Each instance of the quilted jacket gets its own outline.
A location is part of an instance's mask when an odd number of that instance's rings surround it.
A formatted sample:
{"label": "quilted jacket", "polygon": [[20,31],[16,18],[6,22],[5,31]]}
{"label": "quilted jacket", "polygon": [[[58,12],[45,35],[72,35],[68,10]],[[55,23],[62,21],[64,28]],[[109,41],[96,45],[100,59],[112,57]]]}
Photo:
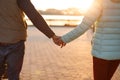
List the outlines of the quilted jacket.
{"label": "quilted jacket", "polygon": [[[95,0],[92,5],[89,9],[88,11],[85,15],[82,22],[74,29],[66,34],[62,36],[62,40],[66,43],[67,43],[75,39],[80,36],[92,26],[90,25],[93,25],[96,21],[97,25],[96,23],[96,28],[95,33],[93,37],[92,51],[92,55],[95,57],[107,60],[116,60],[120,59],[120,3],[116,2],[116,3],[111,0]],[[99,2],[100,1],[102,2]]]}

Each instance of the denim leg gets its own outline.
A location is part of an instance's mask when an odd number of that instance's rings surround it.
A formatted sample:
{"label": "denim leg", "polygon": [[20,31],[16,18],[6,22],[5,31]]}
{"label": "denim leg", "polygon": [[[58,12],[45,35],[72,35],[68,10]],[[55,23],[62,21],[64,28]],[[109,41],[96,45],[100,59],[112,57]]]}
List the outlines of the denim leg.
{"label": "denim leg", "polygon": [[7,55],[7,61],[6,61],[8,65],[8,79],[11,80],[19,80],[19,77],[23,62],[24,52],[25,47],[24,42],[25,41],[22,41],[18,43],[10,46],[9,49],[11,49],[10,53]]}
{"label": "denim leg", "polygon": [[5,71],[5,66],[4,64],[5,60],[4,62],[4,57],[0,55],[0,80]]}
{"label": "denim leg", "polygon": [[3,48],[5,47],[1,46],[0,47],[0,80],[5,71],[5,64],[4,66],[5,62],[5,56],[2,54],[4,53]]}

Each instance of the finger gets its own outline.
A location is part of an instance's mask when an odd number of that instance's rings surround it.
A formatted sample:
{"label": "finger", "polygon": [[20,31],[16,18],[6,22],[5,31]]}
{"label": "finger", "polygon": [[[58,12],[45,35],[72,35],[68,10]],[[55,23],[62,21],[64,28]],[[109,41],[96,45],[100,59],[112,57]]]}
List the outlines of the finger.
{"label": "finger", "polygon": [[62,43],[61,46],[61,48],[65,46],[66,44],[67,43]]}
{"label": "finger", "polygon": [[55,42],[56,45],[61,46],[61,44],[57,42]]}
{"label": "finger", "polygon": [[54,41],[54,42],[56,45],[61,46],[61,42],[59,41]]}

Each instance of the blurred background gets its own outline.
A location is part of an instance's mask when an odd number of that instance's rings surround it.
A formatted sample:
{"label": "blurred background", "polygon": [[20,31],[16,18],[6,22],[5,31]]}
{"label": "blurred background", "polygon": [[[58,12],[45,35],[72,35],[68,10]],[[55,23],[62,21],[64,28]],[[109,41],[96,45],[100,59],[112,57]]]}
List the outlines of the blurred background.
{"label": "blurred background", "polygon": [[[48,24],[50,26],[75,26],[79,24],[81,23],[79,22],[81,22],[83,18],[85,13],[93,1],[94,0],[31,0],[31,1],[40,14],[41,14]],[[29,20],[27,16],[25,17],[28,24],[29,25],[33,25],[30,20]]]}

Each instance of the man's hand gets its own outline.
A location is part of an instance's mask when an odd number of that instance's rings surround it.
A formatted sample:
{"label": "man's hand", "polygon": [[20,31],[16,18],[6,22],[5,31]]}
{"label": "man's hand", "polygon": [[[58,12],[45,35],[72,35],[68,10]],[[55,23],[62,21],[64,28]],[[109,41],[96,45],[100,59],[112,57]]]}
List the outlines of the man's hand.
{"label": "man's hand", "polygon": [[54,35],[52,38],[54,43],[59,46],[61,46],[61,48],[65,46],[67,44],[62,41],[60,36],[58,36]]}

